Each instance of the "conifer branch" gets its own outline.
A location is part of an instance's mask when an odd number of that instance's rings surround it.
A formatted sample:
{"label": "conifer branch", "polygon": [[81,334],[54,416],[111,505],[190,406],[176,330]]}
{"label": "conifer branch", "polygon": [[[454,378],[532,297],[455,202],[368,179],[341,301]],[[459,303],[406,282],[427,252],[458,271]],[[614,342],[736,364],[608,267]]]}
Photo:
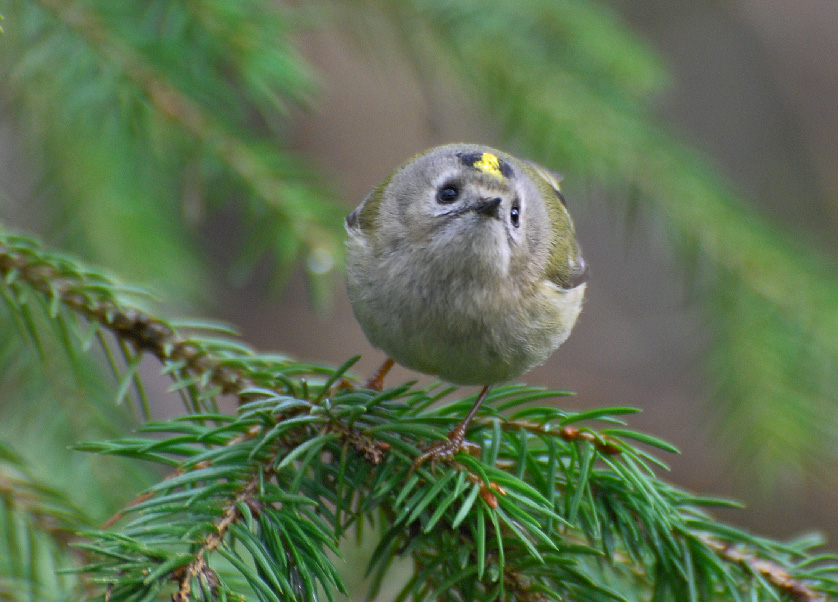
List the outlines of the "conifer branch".
{"label": "conifer branch", "polygon": [[741,545],[732,545],[706,535],[698,536],[703,543],[727,561],[741,566],[755,576],[759,576],[765,579],[780,592],[786,595],[795,602],[826,602],[826,597],[821,593],[813,591],[808,584],[791,576],[786,569],[774,562],[762,559],[753,554],[742,549]]}
{"label": "conifer branch", "polygon": [[[571,442],[587,442],[591,444],[601,453],[607,455],[615,455],[621,453],[619,446],[617,445],[606,436],[600,435],[589,429],[582,430],[574,426],[566,425],[559,430],[559,435],[564,441]],[[504,430],[514,430],[521,429],[536,434],[542,435],[553,434],[551,430],[543,424],[539,424],[524,420],[512,420],[501,423]]]}
{"label": "conifer branch", "polygon": [[173,573],[173,577],[178,581],[178,592],[172,596],[172,602],[190,602],[191,584],[194,579],[202,578],[212,584],[217,584],[218,580],[206,561],[206,557],[222,544],[230,528],[234,523],[243,517],[239,505],[246,504],[254,513],[258,512],[259,501],[253,496],[258,490],[261,480],[272,476],[271,464],[276,460],[271,457],[271,462],[262,466],[263,471],[254,475],[245,486],[227,506],[222,516],[215,524],[216,531],[210,534],[204,541],[195,555],[195,559],[186,566],[176,569]]}
{"label": "conifer branch", "polygon": [[0,276],[8,282],[23,281],[53,302],[59,302],[88,319],[104,326],[121,340],[131,343],[136,350],[148,352],[155,356],[163,363],[182,364],[186,372],[217,385],[222,393],[240,395],[255,383],[239,371],[224,365],[223,361],[211,355],[193,341],[183,337],[170,325],[137,308],[126,306],[106,289],[101,288],[101,277],[97,275],[95,287],[84,281],[84,274],[75,271],[58,257],[50,259],[36,252],[29,241],[14,247],[0,241]]}
{"label": "conifer branch", "polygon": [[[174,472],[107,523],[121,532],[95,531],[81,547],[89,557],[106,559],[88,565],[86,572],[106,584],[105,598],[115,601],[158,590],[174,578],[177,602],[217,595],[240,595],[216,557],[220,555],[255,589],[278,588],[290,596],[310,599],[315,578],[326,588],[342,588],[324,554],[351,525],[380,512],[389,522],[372,565],[379,582],[388,558],[410,552],[416,564],[416,579],[404,587],[415,597],[424,598],[445,587],[455,587],[462,597],[483,600],[499,595],[538,601],[562,594],[576,599],[593,586],[606,599],[623,599],[596,581],[600,567],[584,559],[601,557],[622,580],[633,574],[677,590],[701,587],[731,592],[739,588],[772,588],[798,602],[817,602],[836,582],[826,567],[802,579],[791,569],[790,556],[807,559],[806,551],[758,540],[729,527],[722,527],[694,509],[696,499],[657,480],[647,462],[658,460],[627,442],[632,439],[670,452],[672,447],[650,436],[612,426],[625,408],[577,413],[525,405],[556,393],[516,386],[498,388],[469,431],[479,455],[458,454],[441,470],[411,470],[422,441],[438,438],[469,402],[467,398],[431,411],[427,408],[450,390],[412,390],[405,386],[379,392],[345,387],[342,378],[354,359],[335,371],[282,361],[274,367],[245,349],[183,336],[168,322],[121,300],[118,286],[69,259],[46,252],[26,238],[0,237],[0,277],[17,296],[6,296],[8,304],[24,298],[23,287],[43,296],[55,317],[65,308],[101,325],[137,351],[154,354],[182,386],[195,386],[198,400],[222,392],[238,396],[243,404],[237,417],[201,413],[146,428],[169,436],[80,445],[82,449],[172,465]],[[604,418],[612,424],[598,431],[579,422]],[[466,559],[465,565],[445,564],[448,557]],[[722,563],[695,564],[714,554]],[[285,533],[286,540],[272,539],[272,532]],[[749,586],[742,575],[754,577]]]}
{"label": "conifer branch", "polygon": [[284,219],[299,229],[302,236],[310,246],[320,246],[330,237],[316,222],[303,222],[298,219],[290,220],[287,207],[288,182],[267,170],[258,152],[250,146],[242,138],[235,136],[196,103],[174,86],[163,74],[158,72],[137,53],[111,35],[107,29],[98,23],[94,14],[85,10],[82,5],[61,0],[37,0],[52,11],[67,25],[76,31],[92,44],[100,48],[103,56],[117,64],[118,68],[140,88],[160,113],[178,124],[212,150],[262,198],[274,209],[281,212]]}

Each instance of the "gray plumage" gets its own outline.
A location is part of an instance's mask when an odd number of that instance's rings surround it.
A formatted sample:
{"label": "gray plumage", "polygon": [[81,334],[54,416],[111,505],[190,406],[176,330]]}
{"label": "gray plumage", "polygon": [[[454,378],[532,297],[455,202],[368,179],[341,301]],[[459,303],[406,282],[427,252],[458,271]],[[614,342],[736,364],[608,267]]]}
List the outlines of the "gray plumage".
{"label": "gray plumage", "polygon": [[409,160],[375,189],[347,219],[347,283],[353,310],[369,341],[403,366],[459,384],[493,384],[514,379],[545,361],[568,336],[580,312],[586,284],[587,268],[575,237],[574,227],[555,178],[541,167],[485,146],[458,144],[433,148]]}

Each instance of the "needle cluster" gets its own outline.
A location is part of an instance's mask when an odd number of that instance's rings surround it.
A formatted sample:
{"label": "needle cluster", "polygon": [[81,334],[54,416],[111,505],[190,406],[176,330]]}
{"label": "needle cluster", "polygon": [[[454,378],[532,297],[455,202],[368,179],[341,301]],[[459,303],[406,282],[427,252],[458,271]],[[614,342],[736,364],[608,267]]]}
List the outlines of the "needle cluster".
{"label": "needle cluster", "polygon": [[[174,600],[313,600],[347,591],[334,559],[340,543],[353,531],[376,542],[368,566],[368,597],[376,597],[395,559],[410,558],[413,568],[397,598],[423,600],[648,600],[824,600],[836,591],[836,573],[827,558],[811,555],[812,540],[783,544],[748,534],[711,518],[706,510],[730,504],[689,494],[657,477],[664,465],[652,451],[674,452],[667,443],[627,428],[622,419],[630,407],[574,412],[558,409],[568,394],[519,385],[495,388],[467,434],[479,451],[413,470],[413,460],[426,443],[443,438],[474,400],[451,387],[402,385],[379,393],[352,385],[346,374],[354,359],[337,370],[256,353],[231,337],[209,337],[196,326],[178,326],[129,302],[125,288],[69,258],[46,251],[30,239],[4,234],[0,240],[1,294],[22,335],[33,339],[42,315],[57,324],[57,336],[79,352],[96,339],[89,332],[105,332],[129,348],[128,367],[137,353],[155,356],[185,401],[185,415],[162,423],[146,417],[136,436],[76,444],[78,450],[159,465],[168,471],[99,529],[82,526],[77,512],[51,501],[49,488],[1,488],[7,517],[25,517],[26,530],[63,550],[71,540],[73,553],[55,556],[79,580],[69,583],[87,599],[122,601],[168,597]],[[235,396],[240,408],[231,414],[218,410],[222,396]],[[132,370],[123,370],[117,390],[139,378]],[[3,459],[2,476],[15,466],[11,454]]]}

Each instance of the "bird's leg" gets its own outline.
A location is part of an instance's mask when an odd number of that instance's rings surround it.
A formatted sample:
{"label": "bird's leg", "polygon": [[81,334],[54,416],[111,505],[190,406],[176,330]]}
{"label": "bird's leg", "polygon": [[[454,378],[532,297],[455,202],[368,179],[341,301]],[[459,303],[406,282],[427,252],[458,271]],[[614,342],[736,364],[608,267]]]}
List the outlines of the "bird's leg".
{"label": "bird's leg", "polygon": [[470,422],[482,404],[491,386],[487,385],[482,389],[475,402],[464,419],[452,430],[449,432],[446,440],[435,443],[419,456],[415,459],[412,470],[414,470],[429,460],[437,461],[450,459],[456,453],[464,449],[468,451],[475,446],[464,441],[466,430]]}
{"label": "bird's leg", "polygon": [[364,384],[364,388],[371,389],[378,391],[383,391],[384,379],[387,374],[394,365],[394,360],[388,357],[368,381]]}

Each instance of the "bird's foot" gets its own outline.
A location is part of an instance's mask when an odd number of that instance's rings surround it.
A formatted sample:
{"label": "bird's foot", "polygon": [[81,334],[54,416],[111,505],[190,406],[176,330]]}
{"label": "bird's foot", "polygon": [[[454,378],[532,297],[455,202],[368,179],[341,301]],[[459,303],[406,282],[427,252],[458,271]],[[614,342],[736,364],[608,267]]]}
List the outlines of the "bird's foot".
{"label": "bird's foot", "polygon": [[379,392],[383,390],[384,383],[384,379],[387,374],[394,365],[394,360],[390,358],[387,358],[372,377],[364,384],[364,388],[374,390]]}
{"label": "bird's foot", "polygon": [[466,423],[461,423],[454,429],[450,431],[446,439],[433,444],[415,459],[411,468],[411,472],[417,469],[423,464],[429,460],[435,463],[441,461],[448,461],[452,460],[454,455],[462,451],[474,455],[479,455],[481,451],[480,446],[465,440]]}

